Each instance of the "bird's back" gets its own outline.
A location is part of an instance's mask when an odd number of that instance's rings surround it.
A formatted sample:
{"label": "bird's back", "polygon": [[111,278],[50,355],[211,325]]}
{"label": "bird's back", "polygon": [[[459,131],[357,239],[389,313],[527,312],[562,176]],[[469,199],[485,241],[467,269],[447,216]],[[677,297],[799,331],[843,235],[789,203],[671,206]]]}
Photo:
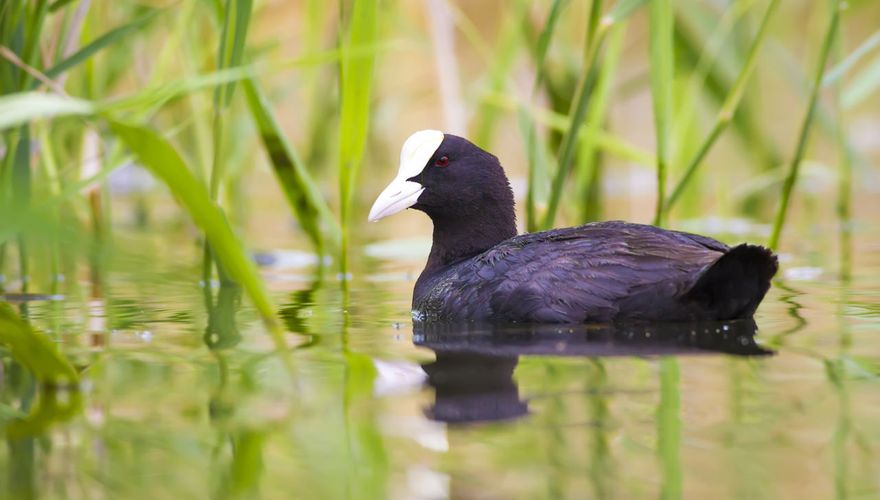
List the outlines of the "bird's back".
{"label": "bird's back", "polygon": [[644,225],[613,221],[522,235],[509,239],[482,253],[421,276],[415,290],[413,302],[414,315],[426,319],[460,319],[556,323],[601,322],[620,320],[681,321],[696,319],[728,319],[751,316],[765,294],[776,268],[775,255],[760,247],[741,245],[733,249],[711,238]]}

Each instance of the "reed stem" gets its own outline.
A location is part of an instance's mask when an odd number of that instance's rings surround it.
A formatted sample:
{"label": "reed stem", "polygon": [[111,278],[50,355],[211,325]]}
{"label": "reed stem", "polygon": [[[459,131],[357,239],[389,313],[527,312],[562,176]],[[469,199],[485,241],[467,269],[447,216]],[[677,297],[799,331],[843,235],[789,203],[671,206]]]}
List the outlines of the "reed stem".
{"label": "reed stem", "polygon": [[673,190],[672,194],[666,199],[664,209],[668,213],[691,181],[697,170],[716,141],[732,121],[757,62],[757,55],[766,35],[770,20],[779,3],[779,0],[771,0],[762,19],[761,24],[749,50],[746,60],[733,86],[728,94],[717,115],[711,130],[688,165],[683,175]]}
{"label": "reed stem", "polygon": [[603,127],[607,121],[606,117],[611,99],[614,78],[623,46],[625,25],[620,24],[611,29],[603,62],[592,97],[593,102],[587,116],[579,154],[579,159],[576,177],[576,184],[579,194],[579,222],[587,222],[596,218],[599,207],[599,195],[601,191],[601,169],[600,160],[602,156],[598,146],[598,138]]}
{"label": "reed stem", "polygon": [[780,202],[777,210],[771,235],[768,241],[768,247],[777,249],[784,225],[792,191],[795,184],[806,147],[811,127],[816,110],[818,98],[826,65],[839,25],[841,5],[837,0],[832,0],[831,18],[827,28],[816,67],[807,109],[801,127],[793,159],[791,163],[783,185]]}
{"label": "reed stem", "polygon": [[539,180],[539,172],[546,173],[546,158],[543,150],[539,149],[536,120],[533,115],[539,89],[546,78],[544,62],[564,4],[563,0],[554,0],[543,29],[537,41],[535,60],[536,71],[532,86],[531,97],[532,110],[525,112],[521,109],[521,120],[526,127],[528,160],[528,183],[526,199],[526,223],[527,231],[532,232],[538,230],[537,223],[536,191]]}
{"label": "reed stem", "polygon": [[666,181],[670,147],[669,140],[672,123],[672,86],[675,72],[673,36],[674,19],[670,0],[651,0],[649,13],[650,23],[650,75],[656,147],[657,198],[653,225],[663,225],[665,220],[664,204],[666,189]]}
{"label": "reed stem", "polygon": [[[840,260],[838,274],[840,280],[845,283],[849,282],[851,278],[852,246],[852,217],[851,204],[853,159],[847,141],[846,115],[842,99],[843,78],[834,78],[833,83],[835,105],[837,112],[837,125],[835,137],[837,142],[839,165],[836,212],[838,217],[839,230]],[[836,50],[836,58],[841,66],[845,63],[843,48],[844,41],[839,29],[835,40]],[[824,77],[824,84],[829,81],[828,77]]]}
{"label": "reed stem", "polygon": [[569,115],[570,123],[564,134],[559,148],[558,167],[551,188],[547,211],[540,226],[546,230],[553,225],[560,201],[564,184],[571,170],[581,127],[586,116],[590,100],[589,90],[593,85],[597,72],[597,65],[600,51],[612,23],[600,23],[591,46],[587,48],[587,55]]}

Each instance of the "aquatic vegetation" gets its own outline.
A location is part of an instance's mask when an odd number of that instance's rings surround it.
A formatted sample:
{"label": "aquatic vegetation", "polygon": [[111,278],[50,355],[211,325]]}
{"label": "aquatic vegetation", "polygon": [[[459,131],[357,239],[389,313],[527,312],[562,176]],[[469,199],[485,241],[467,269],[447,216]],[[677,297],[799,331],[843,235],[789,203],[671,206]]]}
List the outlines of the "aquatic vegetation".
{"label": "aquatic vegetation", "polygon": [[[880,3],[870,0],[787,2],[777,0],[325,1],[202,0],[193,1],[0,0],[0,464],[0,496],[219,497],[474,497],[491,490],[497,497],[787,497],[805,491],[821,497],[876,496],[878,443],[876,420],[877,328],[878,100],[880,96]],[[365,223],[369,206],[398,164],[399,144],[413,129],[454,129],[500,157],[520,202],[517,231],[569,226],[601,219],[624,219],[710,235],[724,241],[768,242],[780,256],[780,270],[756,320],[761,332],[734,335],[722,325],[672,331],[579,329],[425,332],[411,328],[410,294],[423,257],[428,226],[407,214],[379,226]]]}

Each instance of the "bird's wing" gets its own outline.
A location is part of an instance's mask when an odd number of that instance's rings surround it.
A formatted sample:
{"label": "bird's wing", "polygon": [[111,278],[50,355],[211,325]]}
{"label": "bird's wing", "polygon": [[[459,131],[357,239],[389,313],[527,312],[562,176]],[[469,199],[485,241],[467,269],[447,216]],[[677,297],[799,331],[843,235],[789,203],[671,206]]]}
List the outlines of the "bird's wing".
{"label": "bird's wing", "polygon": [[488,303],[493,316],[542,322],[608,321],[622,312],[631,317],[638,311],[656,309],[667,305],[690,287],[704,268],[719,258],[728,247],[711,239],[688,234],[661,230],[653,227],[615,222],[589,225],[520,236],[507,241],[484,253],[463,267],[459,276],[475,276],[480,279],[461,296],[461,306],[475,308]]}

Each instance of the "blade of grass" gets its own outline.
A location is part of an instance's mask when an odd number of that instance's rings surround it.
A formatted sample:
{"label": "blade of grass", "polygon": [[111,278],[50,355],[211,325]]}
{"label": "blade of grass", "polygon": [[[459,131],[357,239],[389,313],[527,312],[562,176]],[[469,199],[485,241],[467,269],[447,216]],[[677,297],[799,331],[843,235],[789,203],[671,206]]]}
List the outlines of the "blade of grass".
{"label": "blade of grass", "polygon": [[602,23],[597,30],[593,43],[585,48],[586,55],[583,68],[569,113],[570,123],[563,135],[559,148],[557,170],[552,182],[548,207],[545,213],[540,228],[547,229],[553,225],[564,185],[572,166],[581,127],[586,116],[590,99],[589,90],[593,85],[596,77],[600,50],[611,24]]}
{"label": "blade of grass", "polygon": [[[851,207],[853,159],[848,146],[847,137],[846,114],[842,100],[843,75],[845,70],[840,72],[840,77],[829,79],[828,72],[823,80],[823,85],[830,81],[833,85],[833,92],[837,114],[837,132],[835,136],[840,168],[838,176],[837,197],[836,209],[839,227],[839,251],[840,259],[838,275],[842,282],[848,283],[851,277],[852,249],[852,219]],[[853,55],[864,49],[865,43],[844,60],[842,56],[844,43],[844,37],[839,29],[835,40],[836,50],[836,59],[843,60],[837,67],[842,69],[847,61],[853,60]],[[880,42],[880,31],[876,37]]]}
{"label": "blade of grass", "polygon": [[671,194],[665,201],[665,212],[669,212],[692,178],[694,174],[718,138],[731,122],[745,90],[750,77],[757,63],[757,55],[765,37],[770,20],[779,3],[778,0],[771,0],[762,19],[761,24],[750,48],[745,63],[719,111],[710,132],[701,145],[694,156],[689,162],[682,177],[676,185]]}
{"label": "blade of grass", "polygon": [[620,0],[609,13],[607,19],[603,19],[601,23],[613,24],[624,20],[649,1],[647,0]]}
{"label": "blade of grass", "polygon": [[54,384],[76,384],[78,380],[78,373],[47,336],[37,331],[15,313],[12,307],[4,302],[0,302],[0,342],[9,348],[13,358],[24,365],[34,376],[39,382]]}
{"label": "blade of grass", "polygon": [[50,12],[54,12],[77,0],[56,0],[50,4],[49,11]]}
{"label": "blade of grass", "polygon": [[347,270],[349,226],[350,212],[353,199],[352,194],[356,183],[367,138],[370,116],[370,104],[375,57],[373,53],[353,54],[353,50],[374,44],[377,38],[378,10],[378,2],[371,0],[353,0],[351,15],[347,32],[340,36],[341,53],[340,70],[339,174],[341,243],[341,270],[344,277]]}
{"label": "blade of grass", "polygon": [[790,198],[806,148],[807,141],[815,113],[825,67],[839,26],[839,22],[841,6],[837,0],[831,0],[831,15],[822,44],[817,64],[807,108],[801,127],[793,159],[790,164],[786,178],[782,189],[781,196],[770,237],[768,241],[768,247],[777,249],[785,221]]}
{"label": "blade of grass", "polygon": [[609,31],[615,24],[623,21],[648,0],[620,0],[612,9],[609,14],[601,18],[591,44],[585,50],[585,62],[569,115],[570,121],[561,141],[558,156],[558,168],[552,183],[548,208],[542,221],[541,227],[548,228],[553,225],[560,200],[564,183],[571,169],[578,140],[581,133],[581,127],[585,118],[590,98],[588,91],[592,86],[596,76],[601,48]]}
{"label": "blade of grass", "polygon": [[278,349],[284,349],[285,345],[275,309],[254,264],[244,251],[219,207],[213,202],[202,184],[195,178],[182,158],[171,144],[151,129],[144,126],[126,124],[108,119],[111,129],[137,157],[140,163],[162,181],[188,212],[197,226],[204,232],[215,254],[230,278],[239,283],[248,294],[267,327]]}
{"label": "blade of grass", "polygon": [[666,181],[670,147],[669,140],[672,124],[672,87],[674,76],[674,52],[673,33],[674,19],[670,0],[650,0],[650,77],[657,157],[657,200],[654,221],[655,226],[665,224],[664,204],[666,188]]}
{"label": "blade of grass", "polygon": [[[532,232],[538,229],[537,224],[536,203],[538,198],[543,199],[546,193],[546,189],[542,189],[544,180],[547,176],[547,164],[544,144],[538,145],[537,127],[527,110],[521,107],[519,111],[520,124],[527,139],[528,167],[528,178],[526,202],[526,226],[528,231]],[[531,102],[534,107],[537,93],[546,76],[544,62],[564,4],[563,0],[554,0],[544,26],[537,40],[535,60],[536,71],[531,94]]]}
{"label": "blade of grass", "polygon": [[[589,131],[583,128],[578,132],[579,140],[590,137],[595,141],[598,149],[610,153],[623,160],[633,162],[640,165],[653,167],[656,163],[655,156],[650,152],[646,151],[622,138],[601,130],[597,131],[595,135],[591,135]],[[564,115],[542,107],[533,107],[532,112],[534,121],[539,124],[547,126],[556,131],[564,132],[569,128],[570,120]],[[503,109],[514,111],[522,107],[514,97],[496,94],[485,96],[486,102]]]}
{"label": "blade of grass", "polygon": [[[807,80],[808,76],[804,74],[793,53],[779,43],[769,43],[767,47],[779,72],[784,75],[795,92],[806,100],[811,89]],[[838,137],[838,124],[830,109],[821,102],[817,102],[816,117],[817,123],[828,137]],[[867,168],[872,163],[860,149],[856,148],[851,139],[847,136],[846,140],[848,153],[852,157],[854,165]]]}
{"label": "blade of grass", "polygon": [[603,0],[592,0],[590,6],[588,17],[587,33],[586,38],[586,46],[592,46],[595,40],[595,37],[599,26],[602,13],[603,4]]}
{"label": "blade of grass", "polygon": [[[732,127],[745,149],[754,159],[760,170],[769,170],[781,164],[781,155],[772,137],[763,130],[763,123],[759,120],[762,108],[756,94],[746,92],[733,118]],[[694,8],[679,9],[676,19],[676,29],[675,34],[678,65],[689,64],[695,71],[699,71],[700,58],[703,53],[701,40],[711,37],[719,28],[710,20],[694,15]],[[722,49],[721,56],[712,59],[713,63],[708,66],[704,82],[704,94],[721,107],[735,84],[736,73],[745,65],[745,56],[740,57],[739,51],[735,49]],[[739,23],[732,28],[736,39],[742,37],[736,35]]]}
{"label": "blade of grass", "polygon": [[872,95],[880,86],[880,56],[878,56],[871,64],[854,77],[852,82],[843,93],[842,98],[842,104],[846,109],[850,109],[856,106]]}
{"label": "blade of grass", "polygon": [[[223,24],[217,58],[217,69],[222,70],[240,65],[242,59],[252,4],[252,0],[226,0],[225,7],[223,11]],[[213,200],[217,199],[219,192],[219,187],[223,177],[224,164],[221,160],[223,156],[223,145],[225,141],[223,135],[223,114],[230,104],[234,87],[234,81],[215,88],[213,118],[213,147],[212,165],[210,181],[210,195]]]}
{"label": "blade of grass", "polygon": [[254,79],[249,79],[242,82],[242,86],[249,108],[274,171],[288,201],[298,221],[315,246],[319,254],[323,253],[325,243],[322,229],[328,233],[331,245],[337,247],[340,243],[340,228],[323,198],[316,184],[309,174],[292,144],[288,141],[274,115],[263,91]]}
{"label": "blade of grass", "polygon": [[[548,203],[548,208],[542,220],[541,228],[548,229],[553,225],[561,198],[564,185],[572,166],[581,127],[586,116],[589,102],[589,94],[588,89],[593,86],[596,74],[595,69],[597,48],[590,57],[590,61],[580,79],[570,115],[570,123],[563,136],[558,157],[558,166],[551,187],[550,197]],[[595,44],[599,45],[604,41],[606,30],[600,30]]]}
{"label": "blade of grass", "polygon": [[612,85],[622,49],[625,30],[625,25],[621,24],[614,27],[608,38],[608,44],[604,61],[592,97],[593,101],[586,119],[586,128],[579,154],[580,159],[576,175],[576,185],[579,190],[580,222],[586,222],[585,218],[594,203],[593,197],[589,193],[597,193],[599,187],[590,184],[599,181],[596,170],[598,167],[597,138],[605,120],[610,100]]}
{"label": "blade of grass", "polygon": [[[224,25],[224,34],[222,40],[220,53],[218,55],[218,69],[234,68],[242,65],[247,34],[250,22],[253,0],[228,0],[225,15],[224,23],[229,23],[231,18],[233,19],[232,30],[229,30],[230,26]],[[230,104],[236,82],[231,82],[218,88],[217,92],[221,99],[222,104],[226,107]],[[225,48],[227,52],[223,53]]]}
{"label": "blade of grass", "polygon": [[[217,69],[221,70],[241,64],[252,5],[252,0],[226,0],[222,13],[223,19],[217,58]],[[224,178],[227,156],[224,149],[226,143],[224,135],[224,115],[230,104],[234,87],[234,81],[215,88],[213,108],[212,131],[212,165],[209,186],[209,194],[212,201],[217,201],[221,182]],[[213,254],[209,241],[204,241],[202,280],[206,287],[211,283]],[[226,271],[218,261],[217,268],[221,281],[227,280]]]}
{"label": "blade of grass", "polygon": [[837,82],[865,56],[875,48],[880,46],[880,30],[869,37],[857,48],[853,52],[840,62],[833,68],[825,73],[822,83],[825,86],[831,85]]}
{"label": "blade of grass", "polygon": [[[49,5],[47,0],[35,0],[35,4],[31,12],[29,26],[26,31],[22,48],[19,54],[21,59],[27,66],[34,67],[40,67],[37,63],[39,56],[39,43],[44,22],[48,11]],[[28,87],[32,77],[26,72],[21,72],[20,75],[19,89],[24,89]]]}
{"label": "blade of grass", "polygon": [[36,120],[74,116],[88,116],[99,112],[116,114],[127,111],[137,112],[152,108],[157,108],[169,101],[200,90],[233,81],[241,80],[253,76],[253,71],[247,67],[241,67],[198,76],[154,87],[150,87],[131,95],[111,98],[107,100],[98,102],[71,97],[32,91],[8,94],[0,97],[0,130],[10,129]]}
{"label": "blade of grass", "polygon": [[[691,42],[681,29],[691,23],[677,13],[675,22],[676,65],[685,83],[676,87],[673,98],[676,105],[674,134],[672,140],[675,145],[670,158],[671,175],[681,176],[681,168],[686,166],[704,140],[703,125],[698,122],[701,106],[704,102],[703,96],[714,99],[718,90],[708,85],[713,69],[730,75],[724,79],[730,81],[720,93],[719,108],[726,99],[736,76],[727,70],[731,63],[737,67],[737,75],[744,64],[745,58],[739,55],[739,41],[743,36],[739,33],[749,28],[743,18],[757,2],[757,0],[735,0],[720,13],[704,23],[713,27],[701,40],[702,45],[695,54],[682,49],[682,44]],[[678,10],[695,10],[696,0],[685,0]],[[685,210],[695,208],[692,203],[698,199],[695,192]],[[748,35],[750,45],[754,37],[751,30]],[[700,31],[689,26],[687,31]],[[695,16],[703,22],[704,16]]]}
{"label": "blade of grass", "polygon": [[[11,129],[31,122],[36,120],[58,116],[83,115],[93,114],[94,110],[93,104],[88,101],[52,94],[48,94],[37,92],[24,92],[8,94],[0,97],[0,130]],[[8,137],[4,142],[8,147],[9,142]],[[10,156],[5,157],[8,162]]]}
{"label": "blade of grass", "polygon": [[[59,76],[90,58],[100,51],[117,43],[145,27],[163,11],[161,10],[154,10],[130,22],[111,30],[95,39],[91,42],[63,60],[55,64],[44,72],[46,76],[53,79]],[[34,86],[39,83],[35,81]]]}
{"label": "blade of grass", "polygon": [[52,80],[38,70],[26,64],[13,52],[5,46],[0,45],[0,57],[27,73],[31,77],[35,79],[38,83],[42,83],[46,85],[55,92],[62,95],[66,94],[63,88],[56,82]]}
{"label": "blade of grass", "polygon": [[537,231],[537,202],[545,200],[549,190],[547,185],[548,173],[547,151],[545,141],[538,140],[535,119],[529,112],[525,105],[518,108],[518,115],[521,133],[527,137],[528,173],[528,178],[526,198],[526,231],[531,232]]}
{"label": "blade of grass", "polygon": [[[12,206],[19,210],[23,209],[27,210],[30,206],[32,189],[30,165],[31,155],[30,125],[20,127],[17,144],[12,153],[14,157],[12,168]],[[27,293],[29,289],[29,283],[31,279],[29,268],[29,260],[25,235],[20,233],[17,238],[19,268],[21,288],[21,293]]]}

